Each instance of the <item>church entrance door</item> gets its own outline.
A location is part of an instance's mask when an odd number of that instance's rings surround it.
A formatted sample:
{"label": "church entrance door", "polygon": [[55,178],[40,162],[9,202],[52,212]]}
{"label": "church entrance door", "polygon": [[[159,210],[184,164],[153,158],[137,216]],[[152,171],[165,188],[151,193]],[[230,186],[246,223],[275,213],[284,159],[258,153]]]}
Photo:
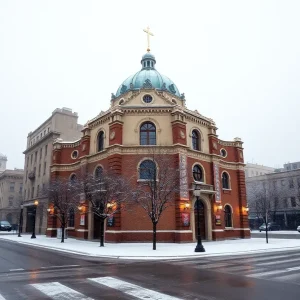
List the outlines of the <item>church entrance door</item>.
{"label": "church entrance door", "polygon": [[194,206],[194,220],[195,220],[194,224],[195,236],[197,240],[198,228],[198,215],[197,211],[198,207],[198,202],[196,201],[199,201],[199,209],[200,221],[200,229],[201,239],[203,240],[207,239],[206,233],[206,229],[205,222],[206,224],[205,215],[205,207],[202,201],[200,200],[196,200]]}

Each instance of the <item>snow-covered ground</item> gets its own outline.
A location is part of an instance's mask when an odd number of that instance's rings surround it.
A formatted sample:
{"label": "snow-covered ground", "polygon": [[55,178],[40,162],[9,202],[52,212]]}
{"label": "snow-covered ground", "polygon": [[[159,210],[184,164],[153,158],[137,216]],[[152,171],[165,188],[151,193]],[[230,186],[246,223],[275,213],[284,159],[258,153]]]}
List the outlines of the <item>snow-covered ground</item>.
{"label": "snow-covered ground", "polygon": [[[285,231],[281,230],[279,231],[268,231],[269,233],[274,234],[283,234],[283,235],[287,234],[294,235],[299,235],[300,238],[300,234],[297,230],[291,231]],[[257,233],[264,234],[265,236],[265,231],[259,232],[259,230],[252,230],[251,233]]]}
{"label": "snow-covered ground", "polygon": [[267,251],[269,252],[299,248],[300,250],[300,239],[270,239],[268,244],[261,238],[205,242],[203,243],[206,253],[194,253],[196,243],[174,244],[176,243],[157,243],[157,251],[152,251],[152,243],[106,243],[104,247],[99,247],[99,243],[95,242],[80,240],[69,238],[62,244],[58,238],[49,238],[44,236],[38,235],[36,239],[31,239],[31,235],[24,235],[19,238],[15,235],[0,235],[0,239],[10,240],[15,242],[33,245],[39,247],[72,253],[97,257],[106,257],[128,259],[171,259],[203,256],[224,255],[228,255],[263,252]]}

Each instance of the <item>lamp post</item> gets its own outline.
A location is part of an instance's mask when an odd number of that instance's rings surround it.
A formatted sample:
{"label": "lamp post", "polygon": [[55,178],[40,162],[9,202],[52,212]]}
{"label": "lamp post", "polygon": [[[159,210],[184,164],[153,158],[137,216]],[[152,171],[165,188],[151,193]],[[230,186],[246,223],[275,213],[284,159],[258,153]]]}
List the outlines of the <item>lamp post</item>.
{"label": "lamp post", "polygon": [[35,231],[36,215],[36,211],[38,203],[37,199],[34,203],[34,211],[33,226],[33,230],[32,234],[31,239],[35,239],[36,238]]}
{"label": "lamp post", "polygon": [[200,191],[201,190],[198,189],[194,190],[194,195],[196,196],[197,208],[197,244],[195,250],[195,252],[205,252],[205,250],[202,244],[200,228]]}
{"label": "lamp post", "polygon": [[22,228],[23,224],[23,207],[24,207],[22,203],[20,207],[21,207],[19,222],[19,230],[18,237],[21,237]]}

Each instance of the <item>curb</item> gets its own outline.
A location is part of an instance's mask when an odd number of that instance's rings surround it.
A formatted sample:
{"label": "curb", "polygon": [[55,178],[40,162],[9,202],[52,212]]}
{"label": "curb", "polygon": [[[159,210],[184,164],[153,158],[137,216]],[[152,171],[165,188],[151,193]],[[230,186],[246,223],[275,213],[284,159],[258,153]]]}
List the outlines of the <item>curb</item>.
{"label": "curb", "polygon": [[188,255],[166,256],[124,256],[113,255],[89,254],[91,253],[69,250],[57,247],[46,246],[28,242],[11,240],[0,237],[0,239],[15,243],[23,244],[24,245],[56,251],[66,253],[79,255],[87,257],[100,258],[121,259],[128,260],[132,259],[133,260],[170,260],[189,259],[205,257],[222,256],[236,256],[253,253],[258,254],[267,250],[272,250],[272,252],[278,252],[286,250],[286,251],[290,250],[291,251],[295,249],[300,249],[300,246],[286,247],[280,248],[258,249],[245,251],[235,252],[211,253],[205,253],[194,255]]}

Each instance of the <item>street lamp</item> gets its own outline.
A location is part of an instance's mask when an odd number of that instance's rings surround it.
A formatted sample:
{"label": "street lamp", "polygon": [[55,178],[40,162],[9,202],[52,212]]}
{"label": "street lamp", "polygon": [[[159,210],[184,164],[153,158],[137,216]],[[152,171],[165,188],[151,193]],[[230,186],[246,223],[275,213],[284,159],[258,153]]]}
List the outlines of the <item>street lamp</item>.
{"label": "street lamp", "polygon": [[205,252],[205,250],[202,244],[200,228],[200,193],[201,193],[199,189],[195,189],[194,192],[195,197],[196,195],[197,209],[197,244],[195,250],[195,252]]}
{"label": "street lamp", "polygon": [[19,222],[19,230],[18,237],[21,237],[22,228],[23,224],[23,207],[24,207],[22,203],[20,206],[21,208]]}
{"label": "street lamp", "polygon": [[34,205],[34,214],[33,223],[33,227],[31,239],[35,239],[36,238],[35,231],[36,215],[36,211],[38,203],[38,200],[35,200]]}

